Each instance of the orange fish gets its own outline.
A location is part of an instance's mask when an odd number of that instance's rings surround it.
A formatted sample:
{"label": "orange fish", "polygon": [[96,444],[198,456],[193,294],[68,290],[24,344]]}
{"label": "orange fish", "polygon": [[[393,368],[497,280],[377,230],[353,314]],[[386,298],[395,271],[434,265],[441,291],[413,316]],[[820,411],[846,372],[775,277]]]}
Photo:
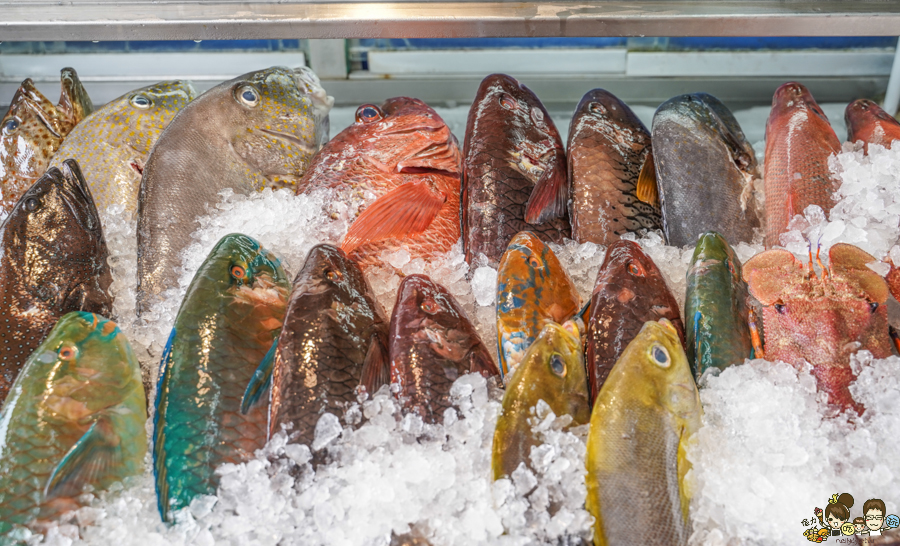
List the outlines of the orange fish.
{"label": "orange fish", "polygon": [[867,154],[869,144],[878,144],[889,149],[894,140],[900,139],[900,123],[874,102],[867,99],[858,99],[848,105],[845,111],[845,121],[848,128],[848,141],[853,142],[862,140]]}
{"label": "orange fish", "polygon": [[790,220],[810,205],[819,205],[827,214],[835,204],[832,197],[838,186],[838,181],[831,173],[828,166],[828,157],[841,151],[841,145],[827,118],[810,93],[802,84],[791,81],[778,88],[773,96],[772,107],[766,126],[765,182],[766,247],[779,244],[780,235],[785,231]]}
{"label": "orange fish", "polygon": [[460,238],[459,208],[461,156],[456,139],[442,119],[434,110],[418,99],[399,97],[386,100],[381,107],[371,104],[361,105],[356,114],[356,122],[329,141],[316,156],[297,186],[298,195],[321,187],[336,190],[335,200],[360,209],[341,246],[347,255],[364,266],[375,262],[380,251],[404,248],[413,258],[427,258],[448,251]]}

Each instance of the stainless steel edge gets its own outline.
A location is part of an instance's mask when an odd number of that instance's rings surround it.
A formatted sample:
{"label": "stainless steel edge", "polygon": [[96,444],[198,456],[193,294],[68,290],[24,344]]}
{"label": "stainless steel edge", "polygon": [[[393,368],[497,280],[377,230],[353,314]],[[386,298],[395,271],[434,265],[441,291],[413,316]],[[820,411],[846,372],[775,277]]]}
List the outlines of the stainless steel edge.
{"label": "stainless steel edge", "polygon": [[218,1],[161,2],[152,0],[55,2],[20,0],[0,0],[0,41],[71,40],[123,40],[244,39],[438,37],[621,36],[799,36],[827,35],[856,36],[900,35],[900,0],[866,1],[696,1],[661,0],[624,2],[614,1],[536,3],[521,2],[406,2],[388,3],[238,2]]}

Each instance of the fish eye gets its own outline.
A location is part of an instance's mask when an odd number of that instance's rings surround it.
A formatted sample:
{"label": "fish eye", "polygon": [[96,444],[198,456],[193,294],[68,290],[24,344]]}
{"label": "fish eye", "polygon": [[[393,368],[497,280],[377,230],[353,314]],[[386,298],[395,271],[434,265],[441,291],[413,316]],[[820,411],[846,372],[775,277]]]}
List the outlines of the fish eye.
{"label": "fish eye", "polygon": [[435,314],[440,310],[440,306],[432,299],[426,299],[421,303],[420,308],[424,311],[429,314]]}
{"label": "fish eye", "polygon": [[643,277],[644,273],[643,268],[637,263],[632,262],[627,266],[628,271],[631,275],[636,276]]}
{"label": "fish eye", "polygon": [[530,256],[528,259],[529,266],[533,268],[537,268],[541,267],[541,263],[539,259],[538,258],[534,256]]}
{"label": "fish eye", "polygon": [[133,96],[130,100],[131,105],[139,109],[147,109],[151,107],[153,103],[149,98],[143,95],[138,94]]}
{"label": "fish eye", "polygon": [[876,302],[870,302],[869,304],[870,312],[874,314],[878,308],[879,306],[880,305]]}
{"label": "fish eye", "polygon": [[4,135],[8,135],[16,131],[20,124],[19,120],[15,118],[10,118],[12,119],[7,120],[3,126],[2,130]]}
{"label": "fish eye", "polygon": [[380,121],[384,117],[382,111],[377,106],[370,104],[359,106],[356,113],[356,122],[369,123]]}
{"label": "fish eye", "polygon": [[656,344],[650,349],[651,358],[653,359],[654,363],[663,368],[668,368],[670,364],[670,358],[668,352],[664,346]]}
{"label": "fish eye", "polygon": [[514,110],[518,109],[518,102],[508,95],[504,93],[500,95],[499,100],[500,105],[504,108],[510,110]]}
{"label": "fish eye", "polygon": [[234,265],[231,269],[231,274],[235,279],[240,280],[245,279],[246,275],[246,269],[239,265]]}
{"label": "fish eye", "polygon": [[32,212],[40,208],[42,204],[41,200],[36,197],[30,197],[25,200],[24,207],[27,212]]}
{"label": "fish eye", "polygon": [[782,303],[775,303],[773,306],[778,313],[781,314],[785,314],[786,312],[786,308],[784,304]]}
{"label": "fish eye", "polygon": [[550,362],[550,366],[553,373],[563,378],[566,374],[566,367],[565,363],[560,354],[554,353],[551,357]]}
{"label": "fish eye", "polygon": [[589,111],[595,114],[603,115],[607,114],[607,109],[601,104],[596,102],[592,102],[589,106]]}
{"label": "fish eye", "polygon": [[252,108],[257,106],[259,102],[259,93],[252,85],[244,85],[236,89],[235,95],[240,102],[245,105]]}
{"label": "fish eye", "polygon": [[343,275],[340,271],[334,270],[328,270],[326,273],[326,278],[333,282],[337,282],[343,279]]}
{"label": "fish eye", "polygon": [[60,348],[58,352],[58,355],[61,360],[69,361],[75,359],[77,355],[77,347],[67,345]]}

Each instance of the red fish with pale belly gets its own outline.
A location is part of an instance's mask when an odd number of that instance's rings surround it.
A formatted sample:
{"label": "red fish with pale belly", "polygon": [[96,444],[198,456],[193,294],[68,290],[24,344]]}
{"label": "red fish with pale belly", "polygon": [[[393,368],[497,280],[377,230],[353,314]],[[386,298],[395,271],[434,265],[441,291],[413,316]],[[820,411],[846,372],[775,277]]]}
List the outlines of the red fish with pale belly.
{"label": "red fish with pale belly", "polygon": [[345,204],[360,211],[340,246],[349,256],[365,266],[375,262],[381,251],[404,248],[415,258],[428,258],[449,250],[460,238],[459,207],[461,156],[456,140],[442,119],[434,110],[418,99],[399,97],[386,100],[381,107],[367,103],[357,110],[355,122],[324,146],[298,184],[298,194],[322,188],[330,188],[337,192],[332,202]]}
{"label": "red fish with pale belly", "polygon": [[827,118],[808,90],[799,83],[789,82],[778,88],[773,97],[772,108],[766,127],[765,174],[764,178],[765,188],[766,247],[779,244],[780,236],[785,231],[791,219],[810,205],[819,205],[827,215],[834,204],[832,195],[838,186],[837,179],[832,175],[828,166],[828,157],[841,151],[841,145]]}
{"label": "red fish with pale belly", "polygon": [[900,123],[873,101],[866,99],[858,99],[848,105],[845,111],[845,120],[848,130],[848,142],[862,141],[867,154],[869,144],[877,144],[890,149],[894,140],[900,139]]}

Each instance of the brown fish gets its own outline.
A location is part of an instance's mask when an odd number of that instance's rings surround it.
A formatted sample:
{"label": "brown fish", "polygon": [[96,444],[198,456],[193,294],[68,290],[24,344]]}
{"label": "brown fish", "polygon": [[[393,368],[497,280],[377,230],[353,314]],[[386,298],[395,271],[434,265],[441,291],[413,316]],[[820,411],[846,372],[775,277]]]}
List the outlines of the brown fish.
{"label": "brown fish", "polygon": [[568,171],[572,194],[571,209],[572,236],[579,244],[588,241],[603,245],[613,244],[624,232],[642,235],[654,230],[663,233],[655,178],[640,175],[647,159],[652,162],[649,131],[629,107],[612,94],[602,89],[595,89],[585,94],[578,106],[570,126],[567,149]]}
{"label": "brown fish", "polygon": [[896,119],[886,112],[876,103],[867,99],[858,99],[848,105],[845,111],[845,120],[848,130],[848,142],[862,141],[867,154],[869,144],[877,144],[891,149],[892,141],[900,139],[900,124]]}
{"label": "brown fish", "polygon": [[51,159],[63,140],[78,122],[93,112],[93,106],[74,69],[65,67],[61,72],[61,94],[58,106],[54,105],[38,91],[31,79],[25,79],[11,101],[9,110],[0,122],[0,221],[7,216],[27,189],[47,170]]}
{"label": "brown fish", "polygon": [[[310,167],[296,187],[299,194],[326,187],[336,190],[335,201],[362,210],[351,226],[341,246],[350,257],[366,265],[374,263],[380,251],[404,248],[414,258],[427,258],[450,250],[459,238],[459,201],[461,158],[456,140],[440,116],[430,107],[418,99],[399,97],[386,100],[381,107],[371,104],[358,107],[355,122],[329,142],[313,159]],[[364,197],[369,192],[375,197]]]}
{"label": "brown fish", "polygon": [[676,329],[683,346],[684,342],[684,330],[678,305],[656,265],[642,250],[639,245],[631,241],[620,240],[609,247],[603,263],[598,273],[590,304],[590,315],[587,326],[587,336],[585,360],[588,371],[591,400],[595,400],[607,376],[625,348],[639,332],[646,322],[668,319]]}
{"label": "brown fish", "polygon": [[414,274],[407,277],[401,282],[390,324],[389,347],[391,362],[391,383],[399,385],[398,398],[405,409],[419,414],[427,423],[442,422],[445,409],[451,408],[450,389],[456,379],[467,373],[479,373],[488,378],[499,375],[499,370],[462,308],[449,292],[426,276]]}
{"label": "brown fish", "polygon": [[778,88],[773,96],[772,107],[766,126],[765,173],[764,177],[765,191],[766,247],[780,244],[780,237],[794,216],[800,214],[810,205],[819,205],[827,215],[835,203],[832,196],[838,187],[838,181],[832,174],[828,166],[828,157],[841,151],[841,145],[827,118],[808,90],[799,83],[789,82]]}
{"label": "brown fish", "polygon": [[62,169],[52,168],[34,183],[17,204],[0,229],[0,309],[5,319],[0,325],[0,400],[5,400],[9,389],[29,355],[43,340],[61,316],[74,311],[85,311],[109,317],[113,301],[108,292],[112,279],[107,261],[108,253],[97,211],[87,185],[75,161],[70,159],[62,164]]}
{"label": "brown fish", "polygon": [[483,80],[469,113],[466,130],[463,167],[462,228],[466,259],[470,264],[483,253],[489,265],[496,266],[512,237],[522,230],[532,231],[545,241],[560,242],[571,234],[566,208],[568,189],[565,154],[560,136],[547,111],[533,92],[510,76],[494,73]]}

